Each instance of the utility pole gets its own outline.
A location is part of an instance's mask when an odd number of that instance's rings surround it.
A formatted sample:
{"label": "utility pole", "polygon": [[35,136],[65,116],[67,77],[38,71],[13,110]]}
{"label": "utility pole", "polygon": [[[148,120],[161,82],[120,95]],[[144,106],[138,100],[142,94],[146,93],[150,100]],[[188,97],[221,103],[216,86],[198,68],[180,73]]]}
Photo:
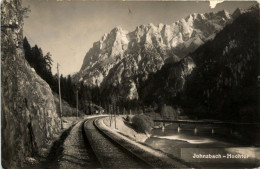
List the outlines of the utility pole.
{"label": "utility pole", "polygon": [[109,112],[110,122],[110,126],[111,128],[112,118],[112,107],[109,103]]}
{"label": "utility pole", "polygon": [[61,125],[61,129],[63,129],[62,116],[62,108],[61,95],[60,82],[59,67],[59,63],[57,63],[57,69],[58,81],[59,93],[59,97],[60,109],[60,113]]}
{"label": "utility pole", "polygon": [[117,109],[117,99],[114,105],[114,114],[115,126],[115,130],[116,128],[116,123]]}
{"label": "utility pole", "polygon": [[116,96],[112,96],[111,100],[112,102],[112,110],[113,112],[112,111],[111,113],[111,117],[112,119],[112,112],[113,114],[114,115],[115,129],[116,127],[116,100],[117,102]]}
{"label": "utility pole", "polygon": [[76,110],[77,116],[77,120],[78,118],[78,89],[76,89],[76,104],[77,112]]}

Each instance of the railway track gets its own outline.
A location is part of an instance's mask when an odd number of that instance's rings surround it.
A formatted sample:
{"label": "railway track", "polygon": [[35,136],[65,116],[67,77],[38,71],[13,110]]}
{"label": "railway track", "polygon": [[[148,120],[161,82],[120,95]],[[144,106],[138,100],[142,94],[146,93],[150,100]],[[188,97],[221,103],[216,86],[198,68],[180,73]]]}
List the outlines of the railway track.
{"label": "railway track", "polygon": [[102,118],[92,118],[94,119],[87,120],[84,124],[84,129],[86,137],[89,143],[99,162],[103,168],[180,168],[195,167],[179,159],[170,158],[166,155],[162,153],[155,150],[149,151],[145,145],[141,145],[141,147],[131,143],[127,138],[123,138],[112,132],[111,130],[104,126]]}
{"label": "railway track", "polygon": [[95,124],[95,122],[96,118],[95,118],[87,120],[84,124],[84,126],[85,134],[91,147],[97,158],[102,168],[155,168],[155,167],[129,151],[120,144],[107,135],[98,128]]}

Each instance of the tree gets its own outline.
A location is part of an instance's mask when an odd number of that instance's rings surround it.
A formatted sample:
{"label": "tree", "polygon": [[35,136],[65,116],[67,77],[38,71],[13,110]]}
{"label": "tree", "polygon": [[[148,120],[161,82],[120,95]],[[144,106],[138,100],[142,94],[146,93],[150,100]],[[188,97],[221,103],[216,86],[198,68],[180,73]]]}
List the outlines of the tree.
{"label": "tree", "polygon": [[44,57],[44,63],[48,72],[51,72],[51,69],[53,60],[51,59],[51,55],[49,51]]}
{"label": "tree", "polygon": [[25,58],[28,62],[30,65],[31,67],[32,65],[31,66],[32,61],[32,51],[30,50],[32,50],[30,45],[26,37],[25,37],[23,42],[23,46],[25,54]]}

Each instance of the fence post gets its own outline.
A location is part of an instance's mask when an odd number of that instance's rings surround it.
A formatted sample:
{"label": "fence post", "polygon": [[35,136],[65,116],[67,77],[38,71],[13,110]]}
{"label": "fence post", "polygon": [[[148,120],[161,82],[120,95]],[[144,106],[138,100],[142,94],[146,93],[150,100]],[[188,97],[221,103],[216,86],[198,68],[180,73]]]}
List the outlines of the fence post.
{"label": "fence post", "polygon": [[178,122],[178,132],[179,134],[181,127],[180,129],[180,124]]}

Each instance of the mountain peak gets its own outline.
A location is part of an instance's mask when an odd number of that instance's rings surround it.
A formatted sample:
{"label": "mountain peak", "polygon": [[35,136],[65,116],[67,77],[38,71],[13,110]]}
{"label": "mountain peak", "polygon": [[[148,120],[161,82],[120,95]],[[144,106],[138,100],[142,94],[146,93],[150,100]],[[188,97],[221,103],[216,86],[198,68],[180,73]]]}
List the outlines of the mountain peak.
{"label": "mountain peak", "polygon": [[119,26],[115,27],[114,30],[113,28],[111,32],[128,32],[124,30],[123,29],[123,28]]}
{"label": "mountain peak", "polygon": [[242,8],[238,8],[233,12],[232,17],[235,18],[236,18],[243,13],[244,13],[244,10],[240,9]]}
{"label": "mountain peak", "polygon": [[174,63],[178,61],[189,53],[193,51],[210,38],[215,36],[215,33],[222,29],[230,19],[228,12],[224,11],[217,12],[219,13],[192,14],[169,25],[161,23],[157,25],[153,23],[144,24],[137,26],[135,30],[131,32],[125,31],[119,26],[112,29],[110,33],[104,35],[98,43],[94,43],[93,47],[89,51],[86,55],[80,72],[77,78],[77,82],[81,77],[85,83],[89,85],[96,85],[96,80],[102,89],[112,85],[121,85],[122,89],[120,92],[128,95],[130,91],[135,91],[134,89],[135,85],[129,85],[129,80],[133,80],[132,83],[138,83],[133,78],[138,75],[139,80],[145,80],[150,72],[155,72],[161,68],[163,64],[169,61]]}
{"label": "mountain peak", "polygon": [[148,26],[152,27],[156,27],[153,23],[149,23]]}
{"label": "mountain peak", "polygon": [[227,19],[230,19],[230,14],[225,10],[224,10],[217,12],[217,15],[223,17]]}
{"label": "mountain peak", "polygon": [[253,5],[248,8],[249,12],[251,10],[259,10],[259,8],[260,4],[258,3],[257,3]]}

